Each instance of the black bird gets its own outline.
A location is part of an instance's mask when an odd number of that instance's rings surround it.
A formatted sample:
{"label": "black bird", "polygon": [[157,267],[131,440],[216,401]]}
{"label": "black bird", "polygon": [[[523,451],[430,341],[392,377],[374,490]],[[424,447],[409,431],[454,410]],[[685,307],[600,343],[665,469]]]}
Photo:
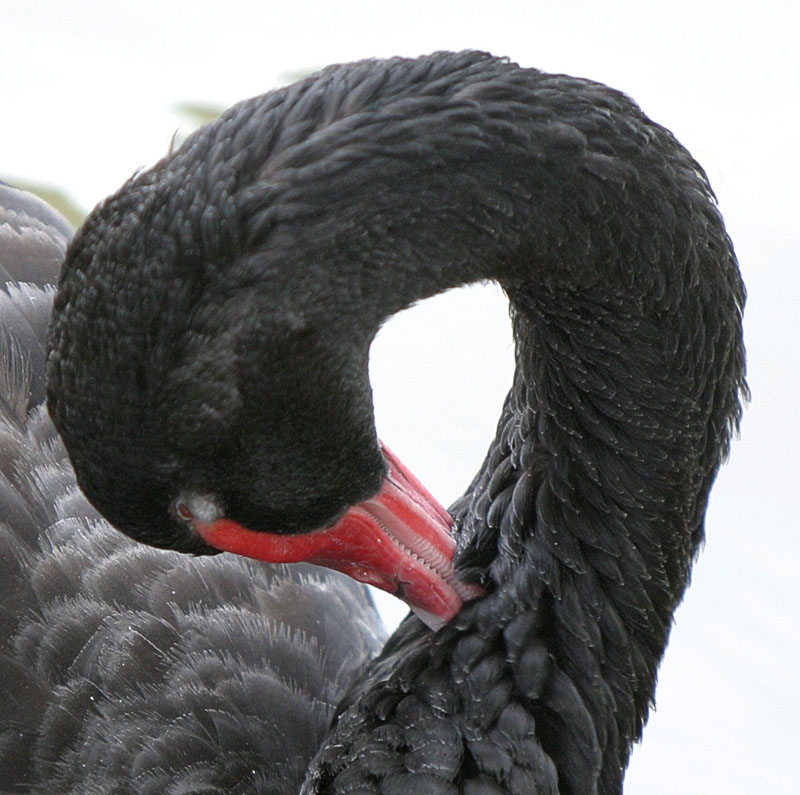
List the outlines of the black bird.
{"label": "black bird", "polygon": [[31,195],[0,184],[0,792],[54,795],[201,793],[296,793],[350,678],[386,639],[377,615],[363,587],[341,574],[310,566],[273,566],[230,555],[197,560],[147,547],[122,536],[98,515],[79,491],[66,452],[44,407],[44,367],[47,329],[57,274],[72,230],[62,217]]}
{"label": "black bird", "polygon": [[[619,793],[632,744],[641,734],[671,623],[701,539],[708,492],[739,420],[746,389],[741,323],[744,293],[735,256],[703,170],[667,129],[651,122],[626,95],[586,80],[543,73],[477,52],[336,65],[294,85],[237,105],[97,208],[70,246],[54,306],[48,363],[48,403],[82,487],[95,506],[124,533],[154,545],[200,554],[225,549],[277,561],[309,557],[401,593],[433,623],[449,622],[435,634],[416,617],[408,618],[339,704],[337,718],[309,770],[302,792]],[[451,509],[456,550],[451,569],[442,514],[376,439],[367,369],[369,344],[386,318],[415,301],[461,284],[489,279],[499,281],[510,299],[518,365],[494,440],[468,491]],[[398,525],[405,540],[418,530],[427,536],[412,556],[357,548],[362,531],[380,549],[389,548]],[[422,559],[425,545],[435,546],[433,570]]]}

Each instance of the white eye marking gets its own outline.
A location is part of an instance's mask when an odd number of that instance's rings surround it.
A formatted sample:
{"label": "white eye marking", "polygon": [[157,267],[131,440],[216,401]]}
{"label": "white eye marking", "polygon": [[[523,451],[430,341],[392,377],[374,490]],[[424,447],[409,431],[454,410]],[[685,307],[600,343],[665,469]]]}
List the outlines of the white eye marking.
{"label": "white eye marking", "polygon": [[182,502],[176,500],[175,510],[179,517],[187,521],[191,521],[195,518],[192,513],[186,505]]}
{"label": "white eye marking", "polygon": [[199,522],[205,524],[212,523],[223,516],[223,511],[213,497],[191,493],[183,493],[173,502],[173,509],[176,516],[181,520],[188,523]]}

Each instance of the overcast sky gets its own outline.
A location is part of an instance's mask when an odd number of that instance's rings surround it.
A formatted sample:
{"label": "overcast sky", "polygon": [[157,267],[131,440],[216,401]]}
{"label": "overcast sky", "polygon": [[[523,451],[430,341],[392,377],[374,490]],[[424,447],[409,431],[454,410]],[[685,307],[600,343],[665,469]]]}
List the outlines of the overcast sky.
{"label": "overcast sky", "polygon": [[[629,92],[653,118],[670,128],[707,169],[738,252],[749,295],[745,319],[753,400],[728,465],[717,480],[707,520],[707,539],[661,669],[657,705],[627,774],[626,794],[793,793],[800,791],[800,683],[800,543],[798,539],[800,349],[797,308],[800,291],[798,104],[800,4],[793,2],[503,2],[354,2],[198,2],[45,2],[41,0],[0,0],[1,72],[0,177],[62,185],[88,210],[135,171],[161,157],[182,120],[174,107],[189,100],[227,105],[285,82],[288,76],[331,63],[373,56],[414,55],[441,49],[478,48],[509,56],[524,65],[590,77]],[[514,367],[505,299],[493,288],[474,288],[431,300],[397,318],[381,334],[373,349],[372,370],[379,434],[446,505],[467,486],[488,445]]]}

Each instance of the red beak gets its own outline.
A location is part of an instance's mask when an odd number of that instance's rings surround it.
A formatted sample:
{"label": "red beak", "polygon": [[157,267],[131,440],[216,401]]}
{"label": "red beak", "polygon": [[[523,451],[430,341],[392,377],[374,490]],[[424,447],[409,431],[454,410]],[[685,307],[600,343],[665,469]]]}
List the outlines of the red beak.
{"label": "red beak", "polygon": [[389,466],[389,471],[378,494],[354,506],[331,528],[295,535],[253,531],[223,517],[209,523],[193,522],[196,532],[212,547],[272,563],[308,562],[342,571],[357,580],[380,588],[403,599],[431,629],[438,629],[456,615],[464,602],[484,594],[480,587],[457,581],[452,563],[456,543],[450,534],[452,518],[393,454],[382,444],[382,452]]}

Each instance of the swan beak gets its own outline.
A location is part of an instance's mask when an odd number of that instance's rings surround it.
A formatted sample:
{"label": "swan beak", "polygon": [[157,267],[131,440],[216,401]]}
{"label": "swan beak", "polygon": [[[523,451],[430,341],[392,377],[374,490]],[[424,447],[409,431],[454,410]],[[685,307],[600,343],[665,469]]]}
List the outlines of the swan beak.
{"label": "swan beak", "polygon": [[464,602],[484,594],[480,587],[461,582],[457,579],[452,563],[456,545],[450,533],[452,518],[396,457],[382,444],[382,451],[388,466],[388,472],[377,495],[354,506],[332,527],[295,535],[270,533],[250,530],[224,517],[206,524],[195,519],[193,528],[211,547],[272,563],[307,562],[338,570],[361,582],[375,586],[404,600],[429,627],[437,631],[458,613]]}

